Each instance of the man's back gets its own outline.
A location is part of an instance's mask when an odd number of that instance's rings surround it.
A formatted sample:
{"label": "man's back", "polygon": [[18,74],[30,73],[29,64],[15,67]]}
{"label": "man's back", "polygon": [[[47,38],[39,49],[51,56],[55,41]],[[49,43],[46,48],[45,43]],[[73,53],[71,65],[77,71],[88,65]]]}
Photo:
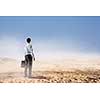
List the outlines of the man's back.
{"label": "man's back", "polygon": [[28,43],[27,44],[25,47],[25,55],[31,54],[32,56],[33,51],[32,44]]}

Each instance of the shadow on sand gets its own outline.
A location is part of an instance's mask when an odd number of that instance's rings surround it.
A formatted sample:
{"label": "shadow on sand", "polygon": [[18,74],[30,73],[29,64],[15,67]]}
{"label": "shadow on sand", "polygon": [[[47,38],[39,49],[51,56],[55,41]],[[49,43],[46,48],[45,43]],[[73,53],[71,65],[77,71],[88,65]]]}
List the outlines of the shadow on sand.
{"label": "shadow on sand", "polygon": [[35,77],[30,77],[30,79],[47,79],[47,77],[41,76],[33,76]]}

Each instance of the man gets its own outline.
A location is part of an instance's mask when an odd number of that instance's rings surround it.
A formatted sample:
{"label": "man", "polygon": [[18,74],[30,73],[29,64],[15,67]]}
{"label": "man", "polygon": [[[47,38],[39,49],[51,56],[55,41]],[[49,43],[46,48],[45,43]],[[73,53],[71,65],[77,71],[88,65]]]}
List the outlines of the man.
{"label": "man", "polygon": [[[28,76],[30,79],[32,76],[32,60],[33,58],[35,62],[35,57],[33,51],[32,45],[31,42],[31,38],[27,38],[26,40],[25,53],[25,72],[24,73],[26,78]],[[27,70],[29,70],[28,75],[27,74]]]}

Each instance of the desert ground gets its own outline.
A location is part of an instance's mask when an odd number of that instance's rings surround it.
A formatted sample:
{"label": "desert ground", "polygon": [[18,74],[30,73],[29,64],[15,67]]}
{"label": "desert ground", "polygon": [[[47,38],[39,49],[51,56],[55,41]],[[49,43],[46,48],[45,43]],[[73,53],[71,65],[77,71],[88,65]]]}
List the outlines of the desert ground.
{"label": "desert ground", "polygon": [[0,58],[0,83],[100,83],[100,59],[98,58],[92,58],[94,57],[90,58],[73,58],[55,59],[49,60],[45,59],[40,60],[36,60],[33,64],[32,78],[28,78],[24,77],[24,68],[21,68],[20,65],[20,61],[14,60],[16,59],[6,58]]}

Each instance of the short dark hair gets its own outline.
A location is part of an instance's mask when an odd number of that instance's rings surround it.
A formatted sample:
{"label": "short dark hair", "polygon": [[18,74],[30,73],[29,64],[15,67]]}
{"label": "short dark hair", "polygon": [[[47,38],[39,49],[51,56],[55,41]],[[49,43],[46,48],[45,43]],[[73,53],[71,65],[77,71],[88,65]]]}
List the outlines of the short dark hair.
{"label": "short dark hair", "polygon": [[26,42],[27,40],[27,43],[29,43],[31,42],[31,38],[27,38]]}

